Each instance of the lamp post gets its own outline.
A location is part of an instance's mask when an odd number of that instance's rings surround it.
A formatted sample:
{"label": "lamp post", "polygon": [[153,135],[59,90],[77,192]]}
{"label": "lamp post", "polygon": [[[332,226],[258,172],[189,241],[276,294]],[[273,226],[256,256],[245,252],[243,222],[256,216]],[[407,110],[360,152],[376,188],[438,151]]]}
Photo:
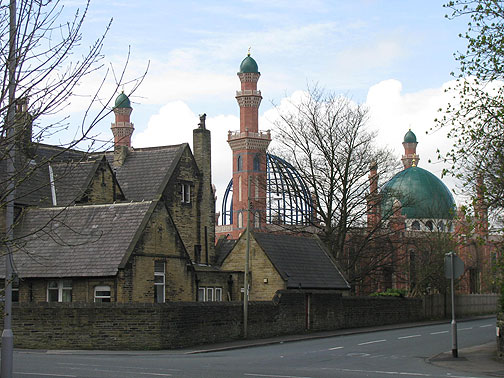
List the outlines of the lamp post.
{"label": "lamp post", "polygon": [[14,223],[14,210],[15,188],[14,178],[15,170],[14,164],[15,154],[14,128],[15,106],[15,94],[16,44],[16,0],[10,0],[9,10],[10,16],[9,46],[8,69],[9,73],[8,92],[9,98],[7,116],[7,144],[8,154],[6,163],[7,185],[6,212],[5,221],[6,225],[6,246],[7,248],[5,258],[6,267],[5,274],[5,292],[4,315],[4,328],[2,334],[1,361],[1,378],[11,378],[13,367],[13,344],[12,319],[12,244],[14,237],[13,229]]}
{"label": "lamp post", "polygon": [[245,261],[244,284],[244,291],[243,314],[244,338],[247,338],[248,334],[248,283],[249,267],[250,245],[250,226],[251,204],[251,184],[252,176],[248,176],[247,199],[247,231],[246,242]]}

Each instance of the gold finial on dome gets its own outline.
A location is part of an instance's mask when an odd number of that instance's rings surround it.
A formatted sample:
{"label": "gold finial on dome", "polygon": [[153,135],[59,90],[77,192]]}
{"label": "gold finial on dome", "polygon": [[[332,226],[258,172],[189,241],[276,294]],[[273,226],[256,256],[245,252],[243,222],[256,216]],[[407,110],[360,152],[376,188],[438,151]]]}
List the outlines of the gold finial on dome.
{"label": "gold finial on dome", "polygon": [[412,167],[416,167],[416,161],[413,157],[412,162]]}
{"label": "gold finial on dome", "polygon": [[249,47],[248,50],[247,56],[248,56],[252,55],[250,53],[251,47]]}

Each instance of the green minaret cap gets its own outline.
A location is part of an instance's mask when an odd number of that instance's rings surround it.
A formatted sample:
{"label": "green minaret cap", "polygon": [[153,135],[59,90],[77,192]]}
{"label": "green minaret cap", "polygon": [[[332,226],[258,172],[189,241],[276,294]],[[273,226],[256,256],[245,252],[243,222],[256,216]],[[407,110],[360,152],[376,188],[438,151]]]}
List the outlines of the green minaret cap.
{"label": "green minaret cap", "polygon": [[125,92],[121,92],[121,94],[116,98],[115,103],[115,108],[131,108],[130,100],[129,100],[128,96],[123,93]]}
{"label": "green minaret cap", "polygon": [[405,134],[403,143],[417,143],[416,135],[410,130]]}
{"label": "green minaret cap", "polygon": [[259,73],[258,68],[258,66],[255,60],[248,54],[246,58],[242,61],[240,65],[240,69],[239,73]]}

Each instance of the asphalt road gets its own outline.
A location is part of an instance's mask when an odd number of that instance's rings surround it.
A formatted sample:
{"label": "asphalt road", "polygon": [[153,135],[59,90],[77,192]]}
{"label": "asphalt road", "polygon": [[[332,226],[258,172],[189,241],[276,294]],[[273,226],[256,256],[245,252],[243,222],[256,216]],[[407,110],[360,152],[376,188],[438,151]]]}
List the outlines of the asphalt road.
{"label": "asphalt road", "polygon": [[[16,350],[14,357],[14,378],[39,377],[106,378],[157,377],[262,378],[313,378],[346,377],[350,378],[371,377],[422,377],[479,378],[485,375],[464,374],[429,364],[426,359],[451,349],[450,324],[443,324],[365,333],[231,350],[205,353],[194,353],[190,350],[149,352],[45,351]],[[458,343],[459,349],[487,343],[495,340],[495,318],[458,322]]]}

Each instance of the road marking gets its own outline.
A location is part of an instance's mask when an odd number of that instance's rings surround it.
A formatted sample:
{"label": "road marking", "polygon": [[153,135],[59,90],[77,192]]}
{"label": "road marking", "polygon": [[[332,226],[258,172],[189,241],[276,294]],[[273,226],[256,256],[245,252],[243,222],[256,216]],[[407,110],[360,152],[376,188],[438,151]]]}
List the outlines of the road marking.
{"label": "road marking", "polygon": [[465,328],[460,328],[459,331],[467,330],[471,330],[473,327],[469,327]]}
{"label": "road marking", "polygon": [[278,378],[312,378],[314,377],[297,376],[287,375],[289,376],[281,375],[276,375],[260,374],[248,373],[244,373],[245,376],[263,377]]}
{"label": "road marking", "polygon": [[19,372],[14,372],[14,374],[21,375],[32,375],[43,376],[58,377],[62,377],[77,378],[77,376],[75,375],[71,375],[53,374],[37,373]]}
{"label": "road marking", "polygon": [[382,339],[381,340],[377,340],[361,343],[358,344],[359,346],[371,344],[383,342],[385,342],[388,340]]}
{"label": "road marking", "polygon": [[480,328],[489,327],[495,326],[492,324],[488,324],[486,325],[481,325]]}
{"label": "road marking", "polygon": [[439,331],[437,332],[433,332],[429,334],[434,335],[448,333],[448,331]]}
{"label": "road marking", "polygon": [[[394,375],[403,376],[426,377],[440,377],[439,375],[435,375],[426,373],[404,372],[394,371],[382,371],[374,370],[376,371],[368,370],[355,369],[333,368],[322,368],[322,370],[332,370],[344,372],[352,372],[372,374]],[[448,377],[453,378],[479,378],[474,376],[468,376],[448,375]]]}
{"label": "road marking", "polygon": [[339,347],[335,347],[328,349],[331,350],[336,350],[345,348],[341,346],[340,346]]}
{"label": "road marking", "polygon": [[417,335],[412,335],[400,337],[397,338],[399,339],[406,339],[418,337],[422,337],[421,336],[420,334],[415,334]]}

